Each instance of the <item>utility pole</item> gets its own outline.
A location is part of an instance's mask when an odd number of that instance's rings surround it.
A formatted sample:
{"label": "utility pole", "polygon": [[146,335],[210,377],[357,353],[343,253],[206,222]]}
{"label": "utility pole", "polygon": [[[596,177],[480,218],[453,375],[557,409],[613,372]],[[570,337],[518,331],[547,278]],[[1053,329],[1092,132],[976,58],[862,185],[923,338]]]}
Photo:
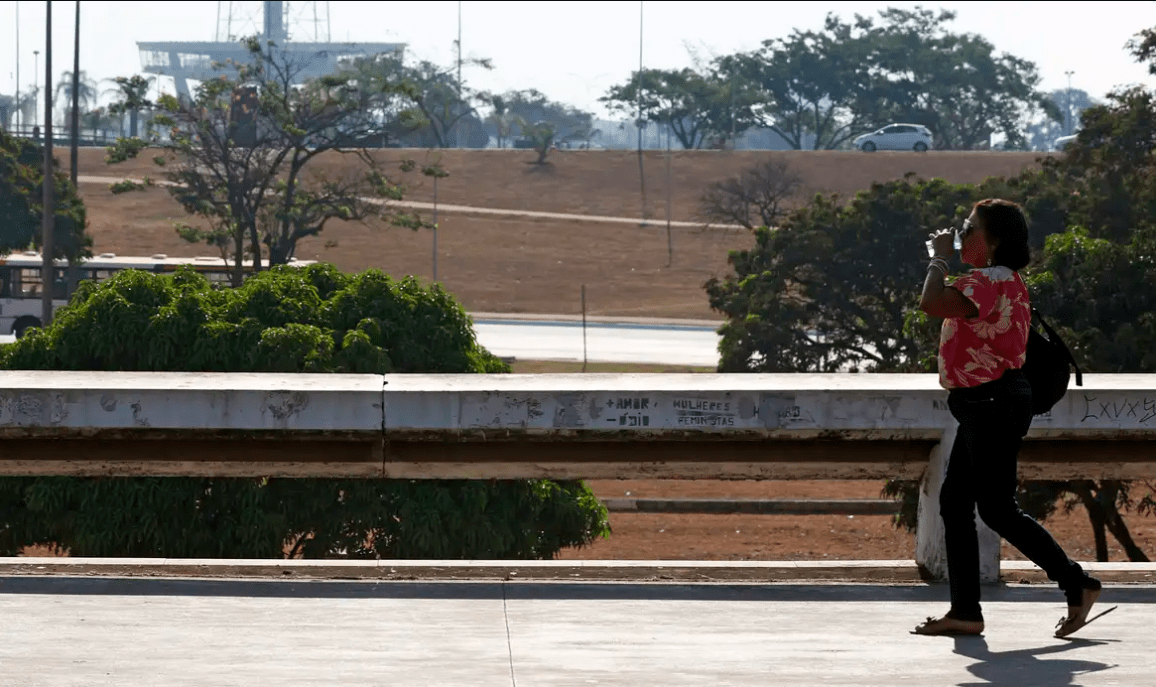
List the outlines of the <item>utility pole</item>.
{"label": "utility pole", "polygon": [[15,8],[15,27],[14,25],[16,54],[15,69],[16,125],[17,134],[19,135],[23,122],[21,110],[20,77],[19,61],[20,59],[20,47],[19,36],[20,32],[19,11],[19,2],[14,2]]}
{"label": "utility pole", "polygon": [[52,298],[55,281],[54,248],[54,201],[53,196],[54,176],[52,166],[53,155],[52,100],[51,82],[52,74],[52,1],[46,0],[46,33],[45,38],[46,72],[44,151],[43,202],[41,254],[42,258],[41,278],[42,284],[42,327],[46,327],[51,323],[53,311]]}
{"label": "utility pole", "polygon": [[1066,96],[1066,124],[1065,135],[1071,135],[1073,127],[1071,103],[1071,78],[1074,73],[1073,69],[1072,70],[1065,71],[1068,81]]}
{"label": "utility pole", "polygon": [[[462,68],[462,4],[460,0],[458,2],[458,26],[457,49],[457,93],[459,101],[459,106],[464,105],[462,102],[462,76],[461,72]],[[455,137],[459,148],[463,147],[460,134],[456,134]],[[436,269],[435,271],[435,281],[436,279]]]}
{"label": "utility pole", "polygon": [[730,98],[731,137],[731,149],[736,151],[737,147],[736,142],[737,136],[736,132],[737,128],[737,122],[735,114],[735,91],[734,78],[732,74],[729,82]]}
{"label": "utility pole", "polygon": [[462,48],[462,2],[459,0],[458,5],[458,26],[457,49],[457,72],[458,94],[460,100],[461,94],[461,88]]}
{"label": "utility pole", "polygon": [[[39,109],[39,93],[38,80],[39,70],[38,63],[39,50],[33,50],[34,56],[34,112]],[[36,117],[34,114],[34,124],[36,121]]]}
{"label": "utility pole", "polygon": [[77,186],[78,172],[78,147],[79,125],[79,68],[80,62],[79,58],[80,36],[80,0],[75,1],[74,55],[72,81],[72,102],[71,125],[72,129],[71,144],[70,180],[75,188]]}
{"label": "utility pole", "polygon": [[666,148],[666,226],[668,249],[668,258],[667,267],[671,267],[673,262],[673,249],[671,223],[672,206],[671,171],[671,144],[672,122],[668,120]]}
{"label": "utility pole", "polygon": [[450,176],[441,166],[440,161],[436,163],[425,167],[421,170],[425,176],[433,178],[433,223],[432,262],[433,280],[435,283],[438,279],[438,232],[439,228],[438,215],[438,182],[440,178]]}
{"label": "utility pole", "polygon": [[642,144],[643,132],[642,98],[643,90],[643,21],[644,1],[640,0],[639,64],[637,90],[638,104],[637,124],[638,132],[637,152],[640,177],[640,182],[642,213],[642,219],[648,217],[648,209],[646,198]]}

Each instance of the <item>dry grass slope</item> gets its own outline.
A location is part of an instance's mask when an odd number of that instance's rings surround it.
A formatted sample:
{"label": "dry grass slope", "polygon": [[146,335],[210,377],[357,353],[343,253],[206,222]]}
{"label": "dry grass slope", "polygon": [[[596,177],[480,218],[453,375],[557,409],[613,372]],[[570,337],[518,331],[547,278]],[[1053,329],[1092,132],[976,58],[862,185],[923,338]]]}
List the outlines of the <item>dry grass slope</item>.
{"label": "dry grass slope", "polygon": [[[497,312],[575,313],[580,311],[579,288],[586,283],[590,314],[714,319],[701,286],[707,278],[727,272],[727,251],[748,247],[750,238],[742,231],[674,229],[673,262],[669,267],[665,228],[624,224],[442,214],[439,219],[439,280],[471,310]],[[560,151],[552,154],[546,166],[534,165],[532,152],[507,150],[383,150],[379,158],[387,163],[407,157],[423,162],[440,162],[451,174],[439,183],[439,203],[508,209],[631,217],[644,216],[636,153],[625,151]],[[772,157],[784,158],[804,180],[806,195],[833,192],[847,197],[875,182],[911,174],[972,183],[990,176],[1015,174],[1036,161],[1034,153],[767,152],[675,151],[670,162],[671,219],[698,221],[698,199],[707,186]],[[192,222],[161,188],[113,196],[104,184],[86,183],[82,187],[97,250],[125,254],[206,255],[207,247],[187,244],[174,235],[173,222]],[[392,228],[382,223],[333,223],[317,238],[301,242],[297,257],[331,262],[348,271],[377,267],[395,276],[432,277],[431,235]],[[665,152],[651,151],[644,154],[646,217],[665,219],[667,188]],[[80,156],[81,175],[162,176],[147,150],[138,160],[111,167],[103,163],[103,149],[85,149]],[[432,186],[427,179],[413,172],[404,177],[410,200],[432,201]],[[332,154],[319,162],[326,175],[340,174],[347,160]]]}

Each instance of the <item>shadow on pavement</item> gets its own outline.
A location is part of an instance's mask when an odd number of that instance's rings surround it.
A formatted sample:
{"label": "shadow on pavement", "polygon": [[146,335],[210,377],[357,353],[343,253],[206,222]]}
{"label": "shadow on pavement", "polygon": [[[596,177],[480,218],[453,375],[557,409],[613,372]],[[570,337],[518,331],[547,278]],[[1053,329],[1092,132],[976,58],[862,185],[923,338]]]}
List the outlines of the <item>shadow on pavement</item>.
{"label": "shadow on pavement", "polygon": [[1107,644],[1105,640],[1056,640],[1057,644],[1035,648],[996,652],[991,651],[983,637],[956,637],[955,642],[955,653],[976,659],[967,669],[982,682],[961,682],[957,687],[1061,687],[1074,684],[1077,676],[1110,669],[1117,666],[1099,662],[1069,658],[1051,658],[1047,655]]}
{"label": "shadow on pavement", "polygon": [[[0,594],[24,594],[313,598],[488,599],[558,599],[810,602],[947,602],[946,585],[810,584],[750,584],[582,583],[535,581],[496,582],[492,581],[370,581],[320,580],[298,581],[241,579],[177,579],[120,577],[13,576],[0,578]],[[1064,602],[1059,591],[1049,586],[992,586],[984,589],[984,602]],[[1100,603],[1156,603],[1156,587],[1107,587]]]}

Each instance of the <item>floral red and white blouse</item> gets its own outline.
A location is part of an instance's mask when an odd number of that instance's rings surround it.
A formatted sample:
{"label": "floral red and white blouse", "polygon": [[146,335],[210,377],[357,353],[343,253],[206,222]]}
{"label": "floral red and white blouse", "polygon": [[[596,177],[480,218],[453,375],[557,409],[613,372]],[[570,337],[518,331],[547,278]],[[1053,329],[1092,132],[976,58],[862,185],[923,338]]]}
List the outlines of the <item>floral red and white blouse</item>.
{"label": "floral red and white blouse", "polygon": [[940,383],[946,389],[972,387],[999,379],[1006,370],[1022,368],[1026,358],[1026,349],[1031,317],[1031,309],[1027,288],[1018,272],[1004,266],[976,269],[951,284],[973,303],[979,312],[975,319],[946,318],[942,324],[938,359]]}

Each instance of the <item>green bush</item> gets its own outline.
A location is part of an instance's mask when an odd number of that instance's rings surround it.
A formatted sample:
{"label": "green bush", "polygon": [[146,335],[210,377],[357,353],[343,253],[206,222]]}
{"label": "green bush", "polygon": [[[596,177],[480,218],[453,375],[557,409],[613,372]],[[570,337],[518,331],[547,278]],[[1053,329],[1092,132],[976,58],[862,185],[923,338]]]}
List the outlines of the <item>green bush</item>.
{"label": "green bush", "polygon": [[137,190],[141,190],[145,188],[146,184],[134,181],[130,179],[124,179],[124,180],[110,184],[109,187],[111,193],[116,194],[121,194]]}
{"label": "green bush", "polygon": [[[586,544],[609,531],[606,511],[582,482],[528,481],[475,481],[37,477],[0,479],[0,555],[15,555],[24,546],[46,543],[80,556],[281,557],[287,548],[304,557],[397,558],[552,558],[561,548]],[[507,372],[508,366],[477,344],[467,313],[437,285],[426,289],[413,279],[396,281],[376,270],[347,276],[328,264],[301,268],[279,267],[251,278],[239,289],[216,289],[189,269],[170,276],[127,270],[100,284],[84,283],[48,329],[34,330],[0,352],[0,369],[352,373]]]}
{"label": "green bush", "polygon": [[[43,211],[44,159],[44,148],[34,141],[13,136],[0,129],[0,255],[39,247]],[[71,262],[91,255],[92,238],[85,231],[87,224],[85,207],[68,175],[59,171],[59,164],[53,159],[54,247],[54,257],[67,259]]]}

